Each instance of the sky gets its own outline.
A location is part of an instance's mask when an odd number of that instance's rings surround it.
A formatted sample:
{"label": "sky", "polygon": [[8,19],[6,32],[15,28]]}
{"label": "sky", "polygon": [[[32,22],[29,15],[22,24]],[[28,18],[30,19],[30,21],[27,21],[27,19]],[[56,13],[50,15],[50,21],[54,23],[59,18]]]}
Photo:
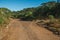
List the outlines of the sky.
{"label": "sky", "polygon": [[[21,10],[25,8],[36,7],[41,5],[41,3],[48,2],[49,1],[53,1],[51,0],[0,0],[0,8],[3,7],[7,8],[13,11]],[[55,0],[55,1],[56,1],[57,0]]]}

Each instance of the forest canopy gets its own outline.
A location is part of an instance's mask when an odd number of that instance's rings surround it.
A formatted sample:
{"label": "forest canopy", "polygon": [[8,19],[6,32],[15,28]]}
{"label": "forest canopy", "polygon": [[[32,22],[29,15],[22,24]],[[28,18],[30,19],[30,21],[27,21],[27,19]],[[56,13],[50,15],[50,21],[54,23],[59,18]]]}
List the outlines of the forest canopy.
{"label": "forest canopy", "polygon": [[51,15],[55,17],[56,18],[60,18],[60,3],[58,3],[54,1],[51,2],[43,3],[39,6],[38,7],[26,8],[20,11],[12,12],[17,15],[14,15],[14,17],[24,19],[24,20],[27,19],[25,20],[29,19],[27,20],[36,19],[41,19],[48,18],[49,15]]}

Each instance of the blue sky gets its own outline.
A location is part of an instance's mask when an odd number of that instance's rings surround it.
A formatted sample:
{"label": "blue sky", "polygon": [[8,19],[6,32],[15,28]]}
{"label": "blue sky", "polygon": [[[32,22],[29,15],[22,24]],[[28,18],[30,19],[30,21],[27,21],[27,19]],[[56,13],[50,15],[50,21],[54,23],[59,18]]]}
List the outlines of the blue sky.
{"label": "blue sky", "polygon": [[21,10],[25,8],[34,7],[40,6],[40,4],[46,2],[51,1],[53,0],[0,0],[0,7],[4,7],[9,9],[13,11],[14,9],[14,11]]}

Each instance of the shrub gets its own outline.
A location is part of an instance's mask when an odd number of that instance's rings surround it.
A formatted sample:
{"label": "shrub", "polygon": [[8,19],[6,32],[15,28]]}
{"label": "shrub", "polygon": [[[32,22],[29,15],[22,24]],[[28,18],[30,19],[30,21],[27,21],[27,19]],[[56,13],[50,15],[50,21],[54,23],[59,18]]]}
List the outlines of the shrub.
{"label": "shrub", "polygon": [[54,23],[55,21],[55,19],[53,15],[49,15],[49,17],[50,23]]}

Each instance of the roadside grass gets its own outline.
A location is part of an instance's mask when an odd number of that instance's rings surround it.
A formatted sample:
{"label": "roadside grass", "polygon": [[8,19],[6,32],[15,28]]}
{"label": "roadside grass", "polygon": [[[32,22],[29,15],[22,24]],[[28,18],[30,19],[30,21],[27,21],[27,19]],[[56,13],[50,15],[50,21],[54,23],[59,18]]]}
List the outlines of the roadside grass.
{"label": "roadside grass", "polygon": [[[41,25],[45,26],[43,27],[51,31],[55,34],[59,36],[60,34],[60,19],[54,19],[54,21],[50,20],[49,19],[49,23],[47,20],[42,21],[42,20],[39,22],[36,23],[40,26]],[[45,23],[45,21],[46,21],[46,22]]]}

